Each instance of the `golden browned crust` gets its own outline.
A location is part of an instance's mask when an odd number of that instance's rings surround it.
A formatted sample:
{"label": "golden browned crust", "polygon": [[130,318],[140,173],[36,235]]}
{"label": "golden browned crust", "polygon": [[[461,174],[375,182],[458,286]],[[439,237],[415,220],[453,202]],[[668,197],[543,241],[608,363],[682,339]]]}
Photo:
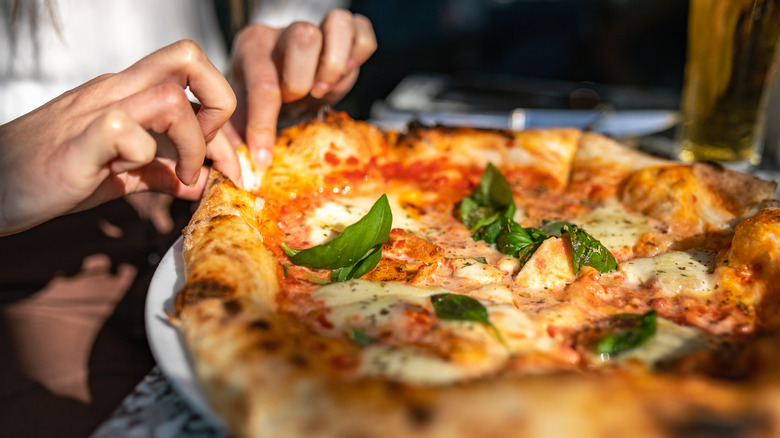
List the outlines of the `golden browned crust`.
{"label": "golden browned crust", "polygon": [[186,284],[177,297],[176,306],[179,311],[204,299],[215,298],[226,301],[241,296],[254,296],[272,304],[278,289],[276,277],[277,261],[263,244],[256,228],[255,199],[247,192],[237,187],[227,177],[212,169],[203,199],[184,232],[183,256],[186,270]]}
{"label": "golden browned crust", "polygon": [[773,181],[766,181],[751,175],[731,170],[714,163],[693,163],[692,170],[695,176],[717,196],[721,205],[736,216],[744,215],[748,208],[760,201],[774,196],[778,184]]}

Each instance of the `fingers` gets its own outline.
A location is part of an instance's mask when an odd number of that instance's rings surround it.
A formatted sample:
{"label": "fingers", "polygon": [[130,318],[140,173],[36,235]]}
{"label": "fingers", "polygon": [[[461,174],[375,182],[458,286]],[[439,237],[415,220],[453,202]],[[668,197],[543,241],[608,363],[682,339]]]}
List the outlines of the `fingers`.
{"label": "fingers", "polygon": [[353,45],[352,52],[348,65],[348,69],[353,69],[365,63],[377,49],[378,45],[375,33],[372,24],[368,18],[360,14],[354,14],[355,33],[355,37]]}
{"label": "fingers", "polygon": [[75,207],[72,211],[79,211],[87,209],[116,198],[135,193],[151,191],[170,194],[178,198],[186,200],[197,200],[201,197],[208,179],[209,169],[205,166],[201,168],[197,184],[190,186],[182,184],[175,174],[175,160],[156,158],[146,166],[117,175],[112,175],[103,180],[92,196],[88,198]]}
{"label": "fingers", "polygon": [[225,132],[220,130],[215,136],[207,145],[206,152],[206,156],[212,160],[214,167],[237,184],[241,185],[241,169],[238,157],[233,148],[231,142]]}
{"label": "fingers", "polygon": [[321,25],[321,29],[324,36],[323,48],[319,58],[319,63],[314,84],[311,89],[311,95],[315,98],[321,98],[327,94],[335,83],[354,66],[359,65],[350,62],[353,50],[357,28],[354,17],[348,11],[337,9],[328,13]]}
{"label": "fingers", "polygon": [[[356,75],[357,68],[369,58],[377,48],[377,41],[370,21],[364,16],[357,14],[353,15],[343,10],[333,10],[326,17],[322,25],[325,41],[319,65],[311,95],[316,98],[322,98],[328,94],[335,94],[335,85],[344,83],[345,76]],[[341,98],[350,89],[338,89]]]}
{"label": "fingers", "polygon": [[234,122],[239,134],[243,133],[254,160],[260,164],[275,142],[277,119],[282,103],[282,94],[279,75],[274,57],[274,48],[281,31],[260,25],[254,25],[246,28],[237,35],[234,43],[231,81],[240,99],[241,105],[234,118]]}
{"label": "fingers", "polygon": [[281,79],[280,83],[283,101],[288,102],[298,100],[308,95],[312,89],[323,45],[323,37],[318,28],[310,23],[298,22],[292,24],[282,32],[277,45],[279,72]]}
{"label": "fingers", "polygon": [[206,153],[206,143],[200,129],[198,120],[183,89],[175,84],[167,83],[144,90],[119,102],[116,107],[121,109],[143,128],[159,133],[165,133],[176,149],[178,156],[176,167],[176,175],[185,185],[193,185],[197,182]]}
{"label": "fingers", "polygon": [[236,106],[236,99],[229,84],[222,74],[213,65],[199,46],[194,41],[184,40],[168,46],[144,58],[121,73],[113,76],[106,85],[116,90],[124,90],[123,98],[156,86],[170,83],[178,85],[182,89],[188,87],[201,103],[201,107],[196,117],[203,137],[209,140],[214,137],[219,129],[229,118]]}
{"label": "fingers", "polygon": [[81,135],[74,140],[73,145],[70,149],[78,153],[69,155],[75,160],[88,166],[65,163],[65,168],[72,169],[89,169],[85,177],[98,179],[105,178],[106,168],[110,173],[117,174],[140,168],[148,164],[154,159],[156,151],[156,142],[149,133],[138,124],[124,111],[118,108],[109,110],[93,121]]}

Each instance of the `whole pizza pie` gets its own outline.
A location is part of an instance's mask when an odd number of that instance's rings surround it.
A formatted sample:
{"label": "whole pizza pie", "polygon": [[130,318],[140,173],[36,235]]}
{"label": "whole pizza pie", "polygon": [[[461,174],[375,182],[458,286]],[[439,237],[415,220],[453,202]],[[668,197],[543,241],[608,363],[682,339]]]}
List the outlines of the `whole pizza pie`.
{"label": "whole pizza pie", "polygon": [[174,321],[190,354],[195,375],[214,411],[238,437],[539,437],[780,436],[780,204],[775,197],[775,183],[706,163],[688,165],[644,155],[602,135],[568,128],[518,131],[410,125],[404,132],[388,132],[333,111],[281,132],[268,168],[255,169],[244,155],[241,187],[213,170],[203,199],[184,235],[185,286],[177,295]]}

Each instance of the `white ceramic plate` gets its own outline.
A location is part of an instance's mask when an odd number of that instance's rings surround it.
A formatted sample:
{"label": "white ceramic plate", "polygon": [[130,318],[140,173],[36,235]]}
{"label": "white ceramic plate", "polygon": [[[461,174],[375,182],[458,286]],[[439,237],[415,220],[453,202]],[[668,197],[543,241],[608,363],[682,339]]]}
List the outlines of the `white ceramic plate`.
{"label": "white ceramic plate", "polygon": [[185,283],[182,253],[182,238],[180,237],[165,254],[155,272],[150,284],[145,307],[145,323],[148,340],[153,355],[159,367],[175,389],[194,409],[220,428],[224,428],[224,423],[208,405],[195,379],[193,368],[178,331],[169,321],[166,311],[173,313],[174,309],[173,301],[177,293]]}

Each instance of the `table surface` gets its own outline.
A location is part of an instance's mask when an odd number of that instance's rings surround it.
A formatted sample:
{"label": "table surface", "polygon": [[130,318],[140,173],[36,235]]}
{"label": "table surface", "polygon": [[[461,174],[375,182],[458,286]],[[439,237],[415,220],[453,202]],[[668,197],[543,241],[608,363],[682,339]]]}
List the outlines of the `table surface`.
{"label": "table surface", "polygon": [[95,431],[90,438],[229,438],[229,434],[219,428],[206,418],[194,410],[186,400],[181,397],[171,385],[159,368],[155,367],[135,388],[125,399],[108,420]]}

